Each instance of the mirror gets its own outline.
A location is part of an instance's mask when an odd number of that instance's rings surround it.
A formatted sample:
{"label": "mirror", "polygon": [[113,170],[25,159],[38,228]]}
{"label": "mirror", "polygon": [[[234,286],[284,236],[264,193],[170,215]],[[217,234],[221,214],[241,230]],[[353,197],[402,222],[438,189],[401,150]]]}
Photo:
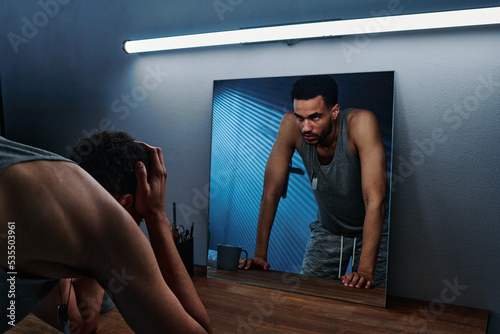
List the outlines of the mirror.
{"label": "mirror", "polygon": [[[224,244],[241,246],[253,257],[257,228],[257,220],[263,187],[264,169],[283,115],[293,109],[290,93],[292,85],[300,76],[220,80],[214,81],[209,216],[209,248],[207,266],[207,276],[295,292],[385,307],[385,287],[376,287],[370,290],[346,288],[337,280],[299,275],[310,231],[309,224],[316,219],[317,207],[311,188],[311,183],[305,171],[300,155],[296,151],[292,159],[288,180],[280,202],[272,230],[268,252],[268,260],[271,265],[269,273],[259,269],[229,272],[216,269],[217,244]],[[394,91],[394,71],[379,72],[332,74],[338,85],[340,109],[351,107],[368,109],[378,117],[387,158],[388,180],[390,184],[392,147]],[[284,282],[296,282],[288,285]]]}

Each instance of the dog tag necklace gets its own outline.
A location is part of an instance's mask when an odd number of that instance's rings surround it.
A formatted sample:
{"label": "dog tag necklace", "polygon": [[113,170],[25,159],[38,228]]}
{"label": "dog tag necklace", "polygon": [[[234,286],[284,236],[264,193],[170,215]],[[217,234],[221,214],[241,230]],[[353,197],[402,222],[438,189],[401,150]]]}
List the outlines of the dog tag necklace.
{"label": "dog tag necklace", "polygon": [[64,334],[70,334],[70,325],[68,311],[69,300],[71,292],[72,284],[72,279],[70,279],[70,285],[68,297],[67,302],[65,305],[62,300],[62,296],[60,286],[58,281],[58,284],[61,303],[58,307],[57,312],[58,310],[58,325],[63,328]]}
{"label": "dog tag necklace", "polygon": [[[318,181],[317,175],[318,173],[317,171],[313,169],[312,174],[311,182],[311,186],[313,191],[317,189]],[[323,157],[323,159],[324,161],[336,136],[337,132],[337,127],[335,123],[335,132],[329,145],[326,152]],[[318,162],[320,165],[319,161]]]}
{"label": "dog tag necklace", "polygon": [[313,191],[317,189],[317,184],[318,180],[317,177],[317,173],[314,169],[312,175],[311,186]]}

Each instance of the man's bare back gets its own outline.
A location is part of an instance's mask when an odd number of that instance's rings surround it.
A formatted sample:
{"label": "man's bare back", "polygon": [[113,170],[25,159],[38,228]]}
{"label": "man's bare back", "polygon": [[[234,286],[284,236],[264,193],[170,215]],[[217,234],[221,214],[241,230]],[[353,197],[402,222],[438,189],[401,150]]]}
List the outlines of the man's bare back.
{"label": "man's bare back", "polygon": [[[89,175],[75,164],[63,161],[46,161],[40,160],[15,164],[0,172],[0,234],[8,233],[8,222],[15,222],[16,236],[16,272],[19,277],[44,278],[64,278],[86,276],[95,278],[103,287],[107,287],[112,280],[116,281],[116,273],[123,273],[129,280],[123,282],[123,289],[114,295],[114,302],[132,329],[139,333],[165,332],[204,333],[211,330],[208,317],[187,274],[172,270],[169,285],[165,279],[168,268],[160,268],[159,261],[177,269],[182,264],[176,253],[165,254],[165,259],[157,258],[150,244],[133,219],[117,202],[114,198]],[[138,176],[143,175],[141,187],[149,191],[164,191],[166,179],[161,150],[149,147],[151,154],[156,156],[156,172],[151,172],[152,184],[146,183],[145,170],[137,169]],[[157,244],[168,252],[176,249],[171,238],[163,238]],[[156,224],[166,231],[171,226],[161,209]],[[7,272],[6,252],[0,255],[0,265]],[[188,288],[183,287],[185,282]]]}

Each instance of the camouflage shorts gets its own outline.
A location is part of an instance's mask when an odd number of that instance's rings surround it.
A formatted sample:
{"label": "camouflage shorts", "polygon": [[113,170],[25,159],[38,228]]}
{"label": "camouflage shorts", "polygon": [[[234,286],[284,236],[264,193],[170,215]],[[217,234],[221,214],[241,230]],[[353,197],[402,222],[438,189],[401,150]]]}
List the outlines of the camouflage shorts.
{"label": "camouflage shorts", "polygon": [[[354,263],[351,262],[352,267],[352,271],[357,271],[362,248],[362,237],[348,237],[334,234],[322,226],[319,222],[316,221],[310,224],[311,232],[307,245],[301,271],[301,274],[337,279],[344,275],[354,254]],[[385,287],[386,283],[387,249],[387,233],[384,233],[381,238],[380,246],[374,276],[374,282],[376,286]]]}

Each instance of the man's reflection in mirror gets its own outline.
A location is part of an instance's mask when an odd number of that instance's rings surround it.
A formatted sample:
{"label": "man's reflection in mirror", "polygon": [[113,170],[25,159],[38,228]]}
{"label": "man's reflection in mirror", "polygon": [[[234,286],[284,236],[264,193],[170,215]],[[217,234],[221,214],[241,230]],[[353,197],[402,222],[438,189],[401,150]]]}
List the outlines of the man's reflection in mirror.
{"label": "man's reflection in mirror", "polygon": [[[386,156],[377,117],[369,110],[355,108],[341,108],[338,102],[338,88],[334,79],[327,75],[302,77],[294,83],[291,93],[294,109],[283,116],[277,136],[266,164],[263,191],[258,219],[255,255],[239,267],[258,267],[268,271],[270,264],[267,260],[268,246],[272,227],[283,189],[286,185],[289,166],[294,152],[298,151],[304,163],[318,207],[317,219],[310,224],[310,234],[301,270],[301,274],[340,279],[344,286],[369,289],[374,286],[385,286],[386,272],[388,222]],[[351,260],[352,272],[345,274]],[[304,204],[296,203],[298,207]]]}

